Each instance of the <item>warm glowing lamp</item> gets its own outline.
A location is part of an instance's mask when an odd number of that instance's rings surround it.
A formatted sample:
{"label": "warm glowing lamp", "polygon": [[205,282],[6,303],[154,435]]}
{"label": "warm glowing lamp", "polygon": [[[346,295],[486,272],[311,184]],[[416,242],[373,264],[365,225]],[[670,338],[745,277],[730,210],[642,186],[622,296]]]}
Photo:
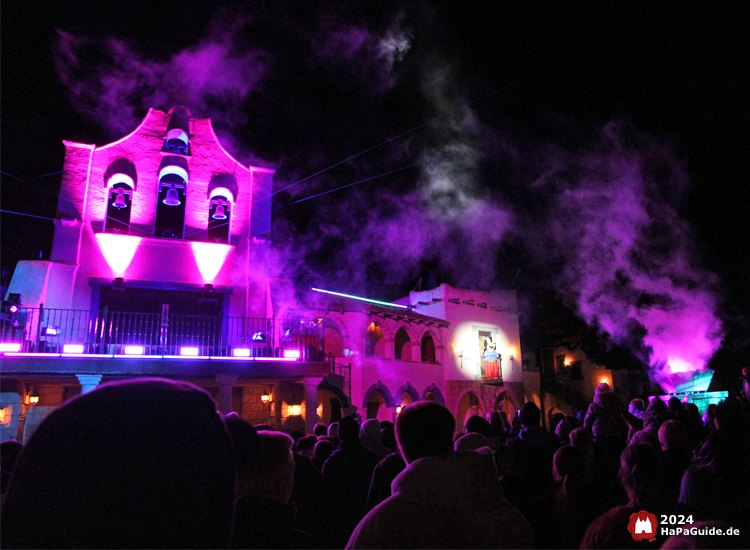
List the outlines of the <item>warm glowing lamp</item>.
{"label": "warm glowing lamp", "polygon": [[607,383],[607,378],[603,377],[600,379],[600,383]]}
{"label": "warm glowing lamp", "polygon": [[269,391],[265,390],[263,394],[261,394],[261,401],[265,404],[267,404],[271,402],[271,395]]}
{"label": "warm glowing lamp", "polygon": [[288,415],[291,416],[300,416],[301,414],[301,405],[297,404],[291,405],[291,403],[288,407]]}
{"label": "warm glowing lamp", "polygon": [[31,391],[30,391],[28,395],[28,404],[32,406],[33,406],[37,405],[39,401],[39,397],[35,392]]}
{"label": "warm glowing lamp", "polygon": [[398,406],[396,409],[396,413],[397,415],[400,414],[401,410],[402,410],[402,406]]}

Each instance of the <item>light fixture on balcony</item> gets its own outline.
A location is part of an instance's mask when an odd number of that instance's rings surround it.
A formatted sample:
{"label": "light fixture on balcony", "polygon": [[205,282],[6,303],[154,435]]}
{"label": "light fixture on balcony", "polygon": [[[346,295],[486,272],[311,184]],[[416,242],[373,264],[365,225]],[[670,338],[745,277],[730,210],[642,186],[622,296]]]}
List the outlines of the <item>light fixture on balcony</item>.
{"label": "light fixture on balcony", "polygon": [[199,348],[195,347],[181,347],[180,350],[180,355],[185,356],[198,356],[200,351]]}
{"label": "light fixture on balcony", "polygon": [[288,416],[300,416],[301,414],[301,405],[299,404],[290,404],[288,407]]}
{"label": "light fixture on balcony", "polygon": [[129,345],[124,347],[124,351],[123,349],[125,355],[143,355],[145,351],[144,347],[142,346]]}
{"label": "light fixture on balcony", "polygon": [[79,344],[65,344],[63,347],[63,354],[82,354],[84,350],[84,346]]}
{"label": "light fixture on balcony", "polygon": [[288,350],[284,350],[283,354],[284,358],[291,359],[299,359],[301,355],[300,350],[290,349],[286,349]]}
{"label": "light fixture on balcony", "polygon": [[3,352],[19,352],[21,348],[21,344],[19,343],[0,343],[0,353]]}
{"label": "light fixture on balcony", "polygon": [[179,199],[175,184],[171,184],[170,188],[167,192],[165,199],[162,201],[164,205],[171,206],[178,206],[182,203]]}

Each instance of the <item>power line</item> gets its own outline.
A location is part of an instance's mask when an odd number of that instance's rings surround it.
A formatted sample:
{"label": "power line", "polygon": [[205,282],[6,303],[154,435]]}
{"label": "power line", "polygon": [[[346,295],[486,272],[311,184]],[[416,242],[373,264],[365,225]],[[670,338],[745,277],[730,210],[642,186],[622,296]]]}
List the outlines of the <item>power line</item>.
{"label": "power line", "polygon": [[12,211],[4,210],[0,210],[0,212],[30,217],[48,220],[52,221],[56,221],[56,219],[55,218],[51,218],[40,216],[23,213]]}
{"label": "power line", "polygon": [[299,184],[303,182],[362,155],[419,129],[447,116],[503,91],[530,77],[527,76],[517,80],[492,92],[472,101],[468,102],[401,133],[367,149],[360,152],[300,180],[274,192],[266,196],[255,200],[254,202],[258,202]]}

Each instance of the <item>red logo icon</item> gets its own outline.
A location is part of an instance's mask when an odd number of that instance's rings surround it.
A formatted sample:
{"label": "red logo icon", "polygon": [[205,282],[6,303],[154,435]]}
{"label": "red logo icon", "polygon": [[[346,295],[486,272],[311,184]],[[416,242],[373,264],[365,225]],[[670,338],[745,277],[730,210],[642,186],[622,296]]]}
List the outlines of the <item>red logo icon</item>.
{"label": "red logo icon", "polygon": [[631,515],[628,526],[628,530],[635,541],[650,540],[654,540],[656,536],[658,525],[656,515],[649,513],[642,509],[640,512]]}

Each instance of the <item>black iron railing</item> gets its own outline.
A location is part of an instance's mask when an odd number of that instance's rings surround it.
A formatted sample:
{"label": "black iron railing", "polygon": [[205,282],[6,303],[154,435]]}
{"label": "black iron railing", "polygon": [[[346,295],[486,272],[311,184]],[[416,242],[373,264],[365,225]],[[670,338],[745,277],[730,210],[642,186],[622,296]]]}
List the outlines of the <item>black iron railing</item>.
{"label": "black iron railing", "polygon": [[158,355],[164,356],[187,355],[229,357],[297,357],[302,360],[325,361],[323,333],[320,321],[300,313],[281,319],[169,314],[167,309],[162,313],[143,313],[102,310],[96,311],[16,307],[4,313],[0,322],[0,351],[49,354]]}

